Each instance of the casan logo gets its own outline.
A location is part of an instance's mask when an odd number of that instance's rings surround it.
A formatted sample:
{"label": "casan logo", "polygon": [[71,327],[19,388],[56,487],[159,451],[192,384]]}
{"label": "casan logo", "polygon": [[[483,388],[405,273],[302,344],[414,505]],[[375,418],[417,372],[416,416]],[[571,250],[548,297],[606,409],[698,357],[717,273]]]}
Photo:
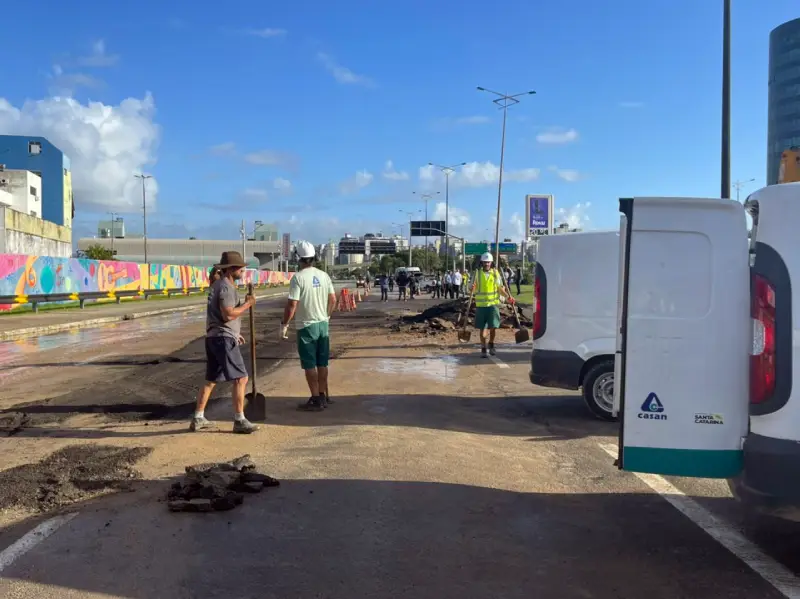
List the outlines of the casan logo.
{"label": "casan logo", "polygon": [[695,413],[695,423],[700,424],[711,424],[720,425],[724,424],[724,420],[722,415],[718,414],[704,413]]}
{"label": "casan logo", "polygon": [[655,393],[651,392],[641,406],[641,412],[638,414],[638,418],[642,419],[661,420],[666,420],[667,416],[664,412],[664,407]]}

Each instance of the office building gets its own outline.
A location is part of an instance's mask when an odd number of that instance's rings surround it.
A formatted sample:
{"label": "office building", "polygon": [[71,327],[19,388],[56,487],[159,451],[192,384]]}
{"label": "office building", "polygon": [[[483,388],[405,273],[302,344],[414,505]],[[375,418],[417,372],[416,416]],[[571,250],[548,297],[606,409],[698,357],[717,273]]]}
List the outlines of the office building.
{"label": "office building", "polygon": [[70,165],[69,158],[58,148],[43,137],[0,135],[0,165],[7,170],[31,171],[41,178],[41,218],[60,226],[71,228],[74,211]]}
{"label": "office building", "polygon": [[774,28],[770,35],[768,82],[768,136],[767,185],[777,184],[780,161],[782,152],[793,147],[800,147],[800,17]]}
{"label": "office building", "polygon": [[0,204],[4,204],[8,207],[24,214],[39,218],[42,218],[42,182],[40,176],[30,171],[24,170],[10,170],[0,169]]}

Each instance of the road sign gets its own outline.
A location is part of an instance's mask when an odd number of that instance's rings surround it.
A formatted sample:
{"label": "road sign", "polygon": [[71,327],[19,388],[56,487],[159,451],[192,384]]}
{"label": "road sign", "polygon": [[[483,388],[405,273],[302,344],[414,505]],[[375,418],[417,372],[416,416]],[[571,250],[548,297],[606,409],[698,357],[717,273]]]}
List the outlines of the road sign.
{"label": "road sign", "polygon": [[447,231],[445,227],[445,221],[411,221],[410,226],[411,226],[410,235],[412,237],[441,237]]}
{"label": "road sign", "polygon": [[[490,244],[486,243],[465,243],[465,255],[482,255],[483,253],[490,252],[494,255],[496,245],[493,243]],[[500,242],[500,254],[517,254],[517,243]]]}
{"label": "road sign", "polygon": [[284,233],[282,237],[281,251],[283,259],[289,260],[290,256],[291,242],[291,235],[288,233]]}
{"label": "road sign", "polygon": [[362,255],[366,253],[366,246],[365,242],[356,240],[354,241],[345,241],[343,240],[339,242],[339,253],[346,255]]}
{"label": "road sign", "polygon": [[369,245],[371,255],[392,255],[397,253],[396,248],[396,243],[392,241],[382,241],[370,240]]}

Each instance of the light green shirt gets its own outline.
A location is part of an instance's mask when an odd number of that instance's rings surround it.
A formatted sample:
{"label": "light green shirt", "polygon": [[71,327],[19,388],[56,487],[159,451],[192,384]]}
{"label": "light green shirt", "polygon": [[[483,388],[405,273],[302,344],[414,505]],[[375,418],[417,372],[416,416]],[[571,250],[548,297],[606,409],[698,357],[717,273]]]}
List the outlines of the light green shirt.
{"label": "light green shirt", "polygon": [[314,267],[308,267],[296,273],[291,280],[288,298],[298,302],[295,318],[297,330],[302,329],[312,324],[329,321],[327,309],[329,295],[334,294],[334,288],[330,278],[326,273]]}

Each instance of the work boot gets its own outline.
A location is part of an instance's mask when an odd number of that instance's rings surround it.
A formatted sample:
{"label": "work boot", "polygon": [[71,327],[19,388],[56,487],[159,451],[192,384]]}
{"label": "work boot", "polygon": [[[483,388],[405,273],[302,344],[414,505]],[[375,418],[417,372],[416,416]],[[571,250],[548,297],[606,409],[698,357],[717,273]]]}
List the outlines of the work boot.
{"label": "work boot", "polygon": [[214,423],[208,420],[204,417],[193,417],[190,424],[189,431],[194,432],[205,429],[212,428],[215,426]]}
{"label": "work boot", "polygon": [[486,347],[482,347],[481,350],[481,357],[485,358],[488,357],[487,350],[487,348]]}
{"label": "work boot", "polygon": [[320,399],[321,399],[324,406],[327,407],[332,404],[335,403],[326,392],[320,392]]}
{"label": "work boot", "polygon": [[251,423],[247,418],[240,420],[234,420],[233,429],[233,433],[238,434],[250,434],[260,429],[258,425]]}
{"label": "work boot", "polygon": [[491,356],[495,356],[496,354],[496,350],[493,344],[490,344],[489,349],[489,353]]}
{"label": "work boot", "polygon": [[301,411],[317,412],[325,410],[324,403],[324,399],[320,397],[311,397],[307,402],[298,404],[297,409]]}

